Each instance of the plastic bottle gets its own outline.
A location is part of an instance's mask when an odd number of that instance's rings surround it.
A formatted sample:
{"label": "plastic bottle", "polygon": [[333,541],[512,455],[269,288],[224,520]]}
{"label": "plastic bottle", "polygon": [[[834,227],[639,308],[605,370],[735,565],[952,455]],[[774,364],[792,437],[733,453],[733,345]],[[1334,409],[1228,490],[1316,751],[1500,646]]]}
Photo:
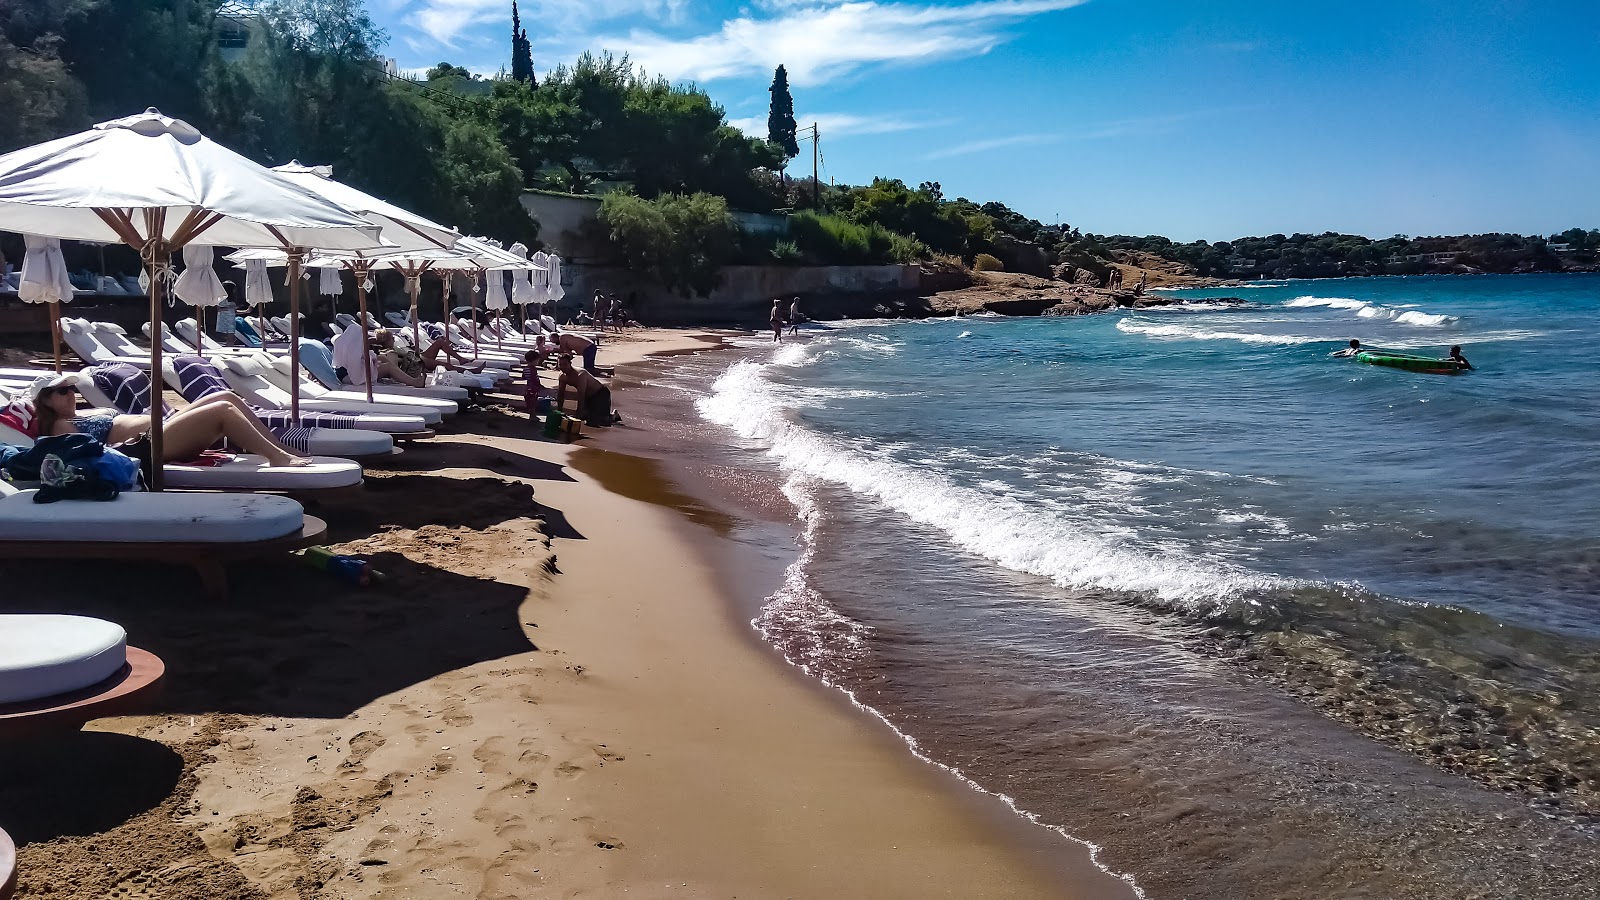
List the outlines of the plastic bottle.
{"label": "plastic bottle", "polygon": [[354,557],[336,554],[324,547],[316,546],[308,548],[304,551],[303,558],[312,566],[326,572],[347,583],[363,587],[369,586],[378,575],[367,562]]}

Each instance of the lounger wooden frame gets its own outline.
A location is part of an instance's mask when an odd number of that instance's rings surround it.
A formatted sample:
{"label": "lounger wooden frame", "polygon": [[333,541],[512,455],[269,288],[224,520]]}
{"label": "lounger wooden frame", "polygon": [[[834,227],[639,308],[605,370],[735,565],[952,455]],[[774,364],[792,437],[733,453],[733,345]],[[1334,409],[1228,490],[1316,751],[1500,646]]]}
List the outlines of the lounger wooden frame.
{"label": "lounger wooden frame", "polygon": [[323,543],[327,530],[326,522],[314,516],[305,515],[302,530],[293,534],[267,540],[248,542],[114,542],[0,540],[0,560],[66,559],[146,560],[189,566],[195,570],[207,595],[215,599],[225,598],[227,593],[226,563],[284,553]]}
{"label": "lounger wooden frame", "polygon": [[0,737],[8,739],[53,732],[74,731],[90,720],[129,713],[143,706],[161,690],[166,666],[158,656],[130,645],[126,650],[126,665],[110,678],[82,690],[26,702],[0,705]]}

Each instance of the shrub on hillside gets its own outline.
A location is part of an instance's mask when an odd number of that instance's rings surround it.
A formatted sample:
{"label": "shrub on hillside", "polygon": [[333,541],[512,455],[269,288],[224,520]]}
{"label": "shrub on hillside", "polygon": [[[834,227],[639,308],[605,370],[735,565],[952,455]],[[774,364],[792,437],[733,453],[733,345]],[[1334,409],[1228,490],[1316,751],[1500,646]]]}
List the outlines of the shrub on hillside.
{"label": "shrub on hillside", "polygon": [[985,253],[979,253],[975,258],[973,266],[973,270],[982,272],[987,271],[1005,271],[1005,265],[995,256]]}
{"label": "shrub on hillside", "polygon": [[797,248],[813,261],[825,265],[865,265],[914,262],[929,256],[928,248],[918,240],[891,231],[878,224],[860,224],[836,215],[820,215],[809,211],[796,214],[790,218],[790,235]]}
{"label": "shrub on hillside", "polygon": [[721,268],[736,250],[737,226],[723,198],[701,193],[687,196],[667,194],[650,201],[620,191],[605,195],[598,218],[614,248],[630,268],[685,296],[692,292],[707,295],[719,284]]}

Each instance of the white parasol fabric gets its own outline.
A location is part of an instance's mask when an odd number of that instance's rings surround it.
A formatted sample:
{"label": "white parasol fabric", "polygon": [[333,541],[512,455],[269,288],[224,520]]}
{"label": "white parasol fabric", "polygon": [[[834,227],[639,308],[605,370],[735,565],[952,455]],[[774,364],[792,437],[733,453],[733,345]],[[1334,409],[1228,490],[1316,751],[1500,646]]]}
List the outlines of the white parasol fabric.
{"label": "white parasol fabric", "polygon": [[179,299],[192,306],[199,307],[218,306],[228,295],[214,268],[214,252],[211,246],[191,244],[184,247],[182,252],[185,268],[173,284],[173,293]]}
{"label": "white parasol fabric", "polygon": [[25,236],[25,252],[20,274],[20,281],[17,292],[22,301],[30,303],[48,303],[71,302],[74,294],[58,239],[29,234]]}
{"label": "white parasol fabric", "polygon": [[[524,307],[534,303],[540,302],[533,280],[534,269],[519,269],[512,272],[512,292],[511,299],[514,304]],[[509,253],[524,259],[529,258],[529,249],[523,244],[519,242],[513,244],[509,249]]]}
{"label": "white parasol fabric", "polygon": [[[152,334],[160,333],[164,289],[169,286],[171,252],[191,244],[293,250],[291,266],[298,266],[301,250],[370,251],[384,247],[379,225],[207,139],[187,122],[163,116],[153,107],[142,114],[104,123],[84,132],[0,155],[0,230],[70,239],[125,243],[138,249],[148,270]],[[151,458],[163,459],[163,427],[159,416],[151,420]],[[151,341],[151,373],[161,372],[162,341]],[[152,470],[151,489],[160,490],[164,470],[159,465]],[[291,314],[297,313],[297,288],[291,288]],[[291,412],[298,416],[298,391],[293,391]],[[298,344],[291,344],[291,360],[298,365]]]}
{"label": "white parasol fabric", "polygon": [[383,236],[392,246],[390,252],[450,249],[462,235],[454,229],[444,226],[333,179],[331,166],[304,166],[296,160],[286,165],[275,167],[272,171],[306,189],[383,226]]}
{"label": "white parasol fabric", "polygon": [[322,266],[317,268],[319,276],[319,294],[326,296],[341,296],[343,292],[343,287],[339,268],[332,266]]}
{"label": "white parasol fabric", "polygon": [[558,303],[565,295],[565,291],[562,285],[561,264],[559,256],[550,253],[546,262],[549,291],[549,302]]}
{"label": "white parasol fabric", "polygon": [[[380,226],[209,140],[186,122],[166,117],[153,108],[141,114],[96,125],[88,131],[0,155],[0,229],[70,239],[143,244],[154,238],[173,244],[199,243],[235,247],[300,247],[333,250],[372,250],[385,245],[379,238]],[[116,224],[116,210],[126,217]],[[205,213],[199,223],[189,217]]]}
{"label": "white parasol fabric", "polygon": [[543,267],[531,273],[531,281],[536,303],[543,304],[549,300],[548,262],[549,254],[541,250],[531,255],[530,259],[535,265]]}
{"label": "white parasol fabric", "polygon": [[246,273],[245,280],[245,297],[247,305],[254,307],[270,304],[274,299],[268,271],[268,265],[266,259],[244,259]]}
{"label": "white parasol fabric", "polygon": [[509,305],[505,287],[504,271],[496,269],[485,271],[486,287],[484,303],[485,308],[497,312],[507,309]]}

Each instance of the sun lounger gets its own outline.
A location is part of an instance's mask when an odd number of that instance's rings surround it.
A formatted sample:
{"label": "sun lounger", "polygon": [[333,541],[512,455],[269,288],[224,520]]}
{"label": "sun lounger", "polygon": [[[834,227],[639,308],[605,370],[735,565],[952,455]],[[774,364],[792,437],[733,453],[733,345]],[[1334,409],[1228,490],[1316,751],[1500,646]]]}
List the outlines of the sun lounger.
{"label": "sun lounger", "polygon": [[[232,389],[253,406],[286,411],[291,409],[292,398],[289,393],[266,379],[259,371],[253,359],[218,358],[210,361]],[[358,404],[336,401],[323,401],[302,397],[298,404],[300,412],[321,412],[351,417],[356,428],[380,431],[394,435],[416,435],[429,431],[423,415],[382,413],[373,411],[362,412]],[[181,357],[174,361],[174,367],[182,366],[184,360],[197,360],[197,357]]]}
{"label": "sun lounger", "polygon": [[[0,735],[9,738],[52,731],[75,730],[90,720],[128,712],[160,690],[165,664],[152,653],[127,645],[124,628],[103,620],[71,615],[0,615]],[[4,838],[0,838],[0,884],[6,879],[7,863]]]}
{"label": "sun lounger", "polygon": [[[358,429],[350,418],[314,413],[304,414],[297,421],[284,412],[256,410],[256,415],[281,443],[310,456],[352,459],[390,455],[395,451],[393,438],[383,432]],[[147,376],[141,371],[112,364],[87,370],[93,382],[79,387],[91,404],[102,404],[126,414],[147,414],[150,390]],[[215,390],[227,390],[226,384],[219,374],[209,386],[195,382],[186,390],[170,369],[167,374],[174,388],[190,402],[195,402]]]}
{"label": "sun lounger", "polygon": [[[262,355],[288,354],[288,347],[259,348],[235,345],[231,346],[223,345],[207,335],[202,335],[201,342],[206,354],[216,355],[220,354],[243,355],[251,354]],[[193,353],[196,327],[196,320],[186,318],[175,323],[175,327],[182,342],[180,350],[174,352]],[[164,343],[164,348],[172,346]]]}
{"label": "sun lounger", "polygon": [[[325,344],[309,339],[302,339],[300,357],[302,365],[317,383],[329,389],[351,392],[365,399],[365,392],[359,387],[345,384],[338,377],[331,352]],[[403,385],[391,382],[380,382],[374,386],[375,398],[378,392],[388,396],[418,397],[438,401],[450,402],[459,410],[459,403],[470,399],[470,393],[467,388],[444,385],[420,386]],[[280,361],[278,365],[281,373],[284,364]]]}
{"label": "sun lounger", "polygon": [[272,494],[124,493],[112,501],[62,501],[50,504],[34,503],[31,490],[21,490],[0,481],[0,559],[129,559],[177,563],[195,567],[208,594],[219,596],[226,592],[224,562],[284,552],[322,542],[327,526],[319,519],[307,515],[295,500]]}
{"label": "sun lounger", "polygon": [[[314,385],[302,391],[300,402],[302,408],[322,408],[350,414],[415,417],[419,418],[424,426],[436,425],[443,419],[443,409],[427,404],[414,404],[409,406],[398,402],[392,404],[378,399],[368,404],[364,395],[342,392],[331,392]],[[259,382],[269,385],[287,398],[293,384],[287,373],[290,366],[285,365],[282,369],[262,359],[233,358],[220,361],[219,366],[230,380],[235,373],[242,379],[252,379],[252,384]]]}
{"label": "sun lounger", "polygon": [[[164,485],[173,489],[233,491],[267,491],[287,493],[305,493],[354,487],[362,482],[363,471],[359,464],[345,458],[313,456],[308,465],[292,467],[271,467],[263,456],[240,453],[228,462],[212,466],[167,463],[163,465]],[[79,385],[80,394],[94,407],[118,410],[120,405],[107,392],[128,394],[136,390],[148,396],[148,379],[136,370],[93,367],[81,373],[88,377]],[[32,447],[33,440],[0,425],[0,443],[23,447]]]}
{"label": "sun lounger", "polygon": [[94,333],[80,320],[62,319],[61,324],[62,339],[75,354],[86,363],[93,364],[121,363],[141,368],[148,371],[151,362],[147,354],[142,356],[117,354],[102,344]]}
{"label": "sun lounger", "polygon": [[0,900],[9,900],[14,894],[17,884],[16,852],[14,844],[9,836],[4,830],[0,828]]}
{"label": "sun lounger", "polygon": [[[386,411],[398,414],[422,414],[429,425],[437,424],[443,417],[454,415],[459,409],[458,404],[451,400],[420,396],[392,394],[385,385],[374,389],[373,397],[374,411]],[[366,402],[366,391],[349,388],[329,390],[313,379],[300,378],[301,396],[321,400]],[[290,389],[291,360],[279,357],[269,365],[258,360],[260,371],[267,379],[285,391]],[[302,364],[306,359],[302,353]]]}

